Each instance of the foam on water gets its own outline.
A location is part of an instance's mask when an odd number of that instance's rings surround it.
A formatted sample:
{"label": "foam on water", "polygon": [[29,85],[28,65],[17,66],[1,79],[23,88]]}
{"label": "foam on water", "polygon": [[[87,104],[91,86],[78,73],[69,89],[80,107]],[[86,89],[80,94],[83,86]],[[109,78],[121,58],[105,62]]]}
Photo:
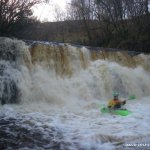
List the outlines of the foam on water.
{"label": "foam on water", "polygon": [[[49,111],[44,111],[39,106],[39,109],[36,108],[36,112],[33,108],[32,112],[26,112],[22,117],[18,113],[20,111],[18,106],[13,106],[5,105],[1,111],[1,114],[5,114],[7,118],[23,118],[24,120],[28,120],[36,125],[41,132],[45,135],[47,134],[47,128],[49,129],[53,127],[59,130],[64,135],[63,139],[65,142],[72,143],[68,147],[68,149],[113,149],[125,143],[130,143],[135,141],[140,143],[142,139],[144,139],[142,143],[149,142],[150,130],[149,123],[150,119],[149,108],[149,97],[141,99],[138,99],[134,101],[128,102],[126,107],[134,113],[126,117],[118,116],[107,114],[101,114],[98,108],[90,108],[83,104],[83,107],[78,107],[81,109],[78,113],[67,109],[55,108],[49,107]],[[90,102],[88,102],[88,105],[94,105]],[[28,129],[28,124],[24,126]],[[34,108],[35,106],[37,104],[34,104]]]}
{"label": "foam on water", "polygon": [[[20,86],[23,92],[22,98],[22,103],[19,105],[9,105],[5,111],[9,117],[9,111],[11,115],[14,114],[10,108],[14,108],[18,112],[26,113],[28,117],[32,116],[33,121],[38,125],[40,130],[45,133],[43,127],[46,123],[58,129],[63,133],[65,141],[72,143],[69,147],[69,149],[113,149],[117,146],[129,141],[133,141],[150,135],[150,128],[148,122],[150,121],[149,98],[149,85],[150,81],[148,74],[141,68],[131,69],[120,66],[117,64],[99,60],[92,63],[87,69],[82,71],[77,75],[70,78],[66,78],[62,79],[49,71],[37,66],[30,77],[27,67],[23,67],[22,70],[23,78]],[[101,114],[100,109],[96,104],[106,105],[113,89],[114,89],[120,92],[122,97],[131,93],[133,93],[137,96],[137,100],[128,100],[126,107],[134,113],[126,117],[118,116],[107,114]],[[145,98],[141,97],[145,95]]]}

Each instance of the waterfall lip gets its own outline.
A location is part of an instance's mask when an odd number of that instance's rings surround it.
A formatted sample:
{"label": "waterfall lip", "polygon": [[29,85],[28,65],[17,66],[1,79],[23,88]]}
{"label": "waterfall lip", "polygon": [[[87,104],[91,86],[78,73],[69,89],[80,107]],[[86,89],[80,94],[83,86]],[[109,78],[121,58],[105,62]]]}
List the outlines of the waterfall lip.
{"label": "waterfall lip", "polygon": [[[141,54],[150,54],[149,52],[145,53],[147,52],[138,51],[133,49],[134,50],[129,49],[131,50],[124,49],[112,48],[101,47],[91,46],[87,45],[87,46],[79,44],[73,43],[68,43],[70,42],[64,43],[66,42],[49,41],[34,40],[20,39],[21,40],[25,42],[26,44],[30,46],[34,44],[41,44],[50,45],[59,46],[70,45],[74,46],[78,48],[80,48],[84,47],[90,50],[91,51],[104,51],[102,50],[109,52],[125,52],[129,54],[131,56],[135,56]],[[5,39],[12,39],[12,40],[15,38],[1,37],[0,36],[0,41],[1,41]]]}
{"label": "waterfall lip", "polygon": [[125,52],[129,55],[131,56],[135,56],[141,54],[149,54],[148,52],[146,53],[141,51],[131,50],[124,49],[112,48],[101,47],[91,46],[87,46],[79,44],[73,43],[68,43],[70,42],[64,43],[66,42],[49,41],[44,41],[36,40],[38,41],[32,40],[28,40],[22,39],[26,44],[31,46],[35,44],[41,44],[55,46],[63,46],[67,44],[68,45],[74,46],[74,47],[78,48],[82,48],[84,47],[90,50],[91,51],[99,51],[114,52]]}
{"label": "waterfall lip", "polygon": [[37,44],[42,44],[52,46],[63,46],[69,43],[57,42],[43,41],[27,40],[23,40],[26,44],[31,46]]}

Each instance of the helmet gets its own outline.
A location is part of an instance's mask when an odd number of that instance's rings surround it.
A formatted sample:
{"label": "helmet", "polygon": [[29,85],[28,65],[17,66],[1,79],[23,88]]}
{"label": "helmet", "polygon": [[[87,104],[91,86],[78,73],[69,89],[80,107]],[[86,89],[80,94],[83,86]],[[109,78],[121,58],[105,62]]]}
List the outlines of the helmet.
{"label": "helmet", "polygon": [[113,95],[114,97],[118,97],[119,95],[119,93],[118,92],[114,92]]}

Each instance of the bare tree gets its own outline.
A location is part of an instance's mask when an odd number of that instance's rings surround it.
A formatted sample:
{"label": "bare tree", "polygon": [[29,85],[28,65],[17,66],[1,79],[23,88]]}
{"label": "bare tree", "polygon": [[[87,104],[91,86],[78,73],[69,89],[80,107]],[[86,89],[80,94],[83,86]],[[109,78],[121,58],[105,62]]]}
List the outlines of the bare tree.
{"label": "bare tree", "polygon": [[135,17],[147,14],[149,13],[148,6],[149,0],[124,0],[126,7],[126,11],[128,19],[129,18]]}
{"label": "bare tree", "polygon": [[73,19],[78,20],[84,25],[84,29],[87,34],[87,36],[90,44],[91,40],[92,42],[92,37],[90,29],[90,21],[91,21],[93,16],[91,12],[92,12],[91,9],[92,11],[91,6],[92,6],[91,4],[92,0],[72,0],[71,2],[71,6]]}
{"label": "bare tree", "polygon": [[65,27],[65,23],[62,21],[65,21],[66,15],[64,11],[57,5],[55,5],[55,9],[54,7],[55,11],[55,14],[54,12],[56,22],[58,23],[56,23],[57,27],[57,31],[59,31],[59,33],[61,36],[62,40],[61,41],[65,42],[65,33],[64,29]]}
{"label": "bare tree", "polygon": [[57,21],[64,21],[66,17],[65,16],[65,12],[59,7],[61,6],[55,5],[55,9],[54,7],[55,13],[54,14],[56,22]]}
{"label": "bare tree", "polygon": [[32,16],[32,12],[31,8],[35,5],[41,1],[39,0],[0,0],[0,34],[7,33],[9,33],[12,29],[12,27],[16,24],[21,23],[26,20],[30,17]]}

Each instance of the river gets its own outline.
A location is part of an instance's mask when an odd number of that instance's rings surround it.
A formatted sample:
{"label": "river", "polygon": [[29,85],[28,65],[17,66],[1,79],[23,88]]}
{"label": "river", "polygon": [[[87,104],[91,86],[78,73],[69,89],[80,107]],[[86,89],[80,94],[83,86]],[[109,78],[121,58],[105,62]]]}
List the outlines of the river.
{"label": "river", "polygon": [[[121,63],[117,62],[115,57],[111,58],[100,59],[99,53],[96,58],[90,50],[85,47],[77,47],[67,44],[45,43],[40,43],[29,46],[22,41],[14,39],[4,38],[0,38],[0,99],[1,103],[0,108],[0,149],[39,150],[94,150],[133,149],[150,148],[150,86],[149,55],[140,54],[136,56],[137,64],[131,62],[133,58],[125,57],[122,53],[116,54]],[[129,95],[135,94],[137,99],[131,100],[127,100],[126,108],[133,113],[127,116],[122,116],[111,114],[104,114],[100,112],[100,108],[107,104],[112,97],[113,90],[119,92],[121,100],[127,99]],[[130,62],[131,66],[126,64]],[[122,60],[124,60],[124,65]]]}

